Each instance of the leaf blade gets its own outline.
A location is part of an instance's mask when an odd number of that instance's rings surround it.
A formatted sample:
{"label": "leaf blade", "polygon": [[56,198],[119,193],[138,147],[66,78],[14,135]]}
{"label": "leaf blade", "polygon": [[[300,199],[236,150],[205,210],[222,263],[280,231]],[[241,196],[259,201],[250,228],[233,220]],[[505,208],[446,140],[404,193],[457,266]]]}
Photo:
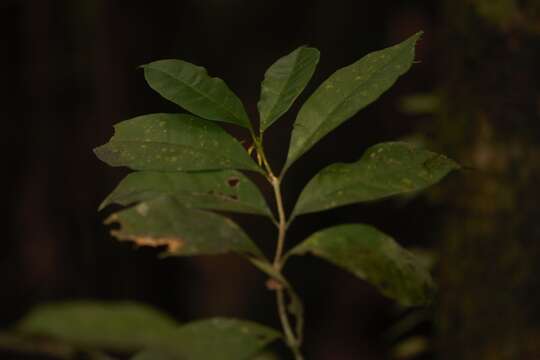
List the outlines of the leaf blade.
{"label": "leaf blade", "polygon": [[428,270],[424,267],[422,262],[417,260],[413,254],[398,245],[392,238],[370,226],[362,224],[345,224],[328,228],[315,233],[310,236],[299,245],[290,251],[290,255],[303,255],[307,253],[311,253],[328,261],[352,273],[357,277],[366,281],[375,286],[383,295],[396,300],[401,304],[406,306],[423,305],[429,304],[434,294],[435,286]]}
{"label": "leaf blade", "polygon": [[222,79],[215,77],[210,77],[205,68],[180,60],[169,59],[157,61],[141,66],[144,70],[144,75],[149,86],[165,98],[198,116],[210,120],[232,123],[250,129],[251,124],[240,100],[229,88]]}
{"label": "leaf blade", "polygon": [[203,319],[180,325],[166,315],[152,308],[142,304],[130,302],[73,301],[38,305],[18,323],[17,330],[20,334],[45,336],[85,350],[110,350],[120,352],[141,352],[136,359],[150,359],[157,358],[181,360],[204,360],[211,359],[232,360],[247,359],[281,336],[276,330],[250,321],[227,318],[217,318]]}
{"label": "leaf blade", "polygon": [[333,164],[323,169],[306,185],[301,194],[293,212],[297,215],[326,210],[341,206],[359,202],[376,200],[396,195],[422,190],[438,182],[452,171],[461,168],[454,161],[442,155],[402,142],[389,142],[378,144],[368,149],[358,162],[346,164]]}
{"label": "leaf blade", "polygon": [[98,158],[111,166],[126,166],[134,170],[165,171],[190,171],[232,169],[240,169],[260,172],[261,170],[249,156],[240,143],[215,123],[186,114],[171,114],[160,113],[139,116],[119,123],[114,126],[115,133],[109,142],[93,150]]}
{"label": "leaf blade", "polygon": [[232,360],[246,360],[250,358],[271,342],[279,338],[280,334],[275,330],[250,321],[219,317],[217,318],[205,319],[192,322],[182,326],[174,333],[174,341],[170,342],[171,348],[183,355],[189,360],[205,360],[209,359]]}
{"label": "leaf blade", "polygon": [[120,229],[112,230],[111,234],[121,241],[130,241],[140,246],[160,247],[164,245],[167,249],[165,255],[174,256],[210,255],[233,252],[246,256],[263,257],[262,253],[241,228],[235,223],[226,217],[206,211],[186,208],[173,198],[162,197],[143,202],[130,208],[114,213],[106,220],[107,224],[116,223],[120,224]]}
{"label": "leaf blade", "polygon": [[131,302],[122,302],[112,303],[93,301],[72,301],[40,305],[36,307],[20,321],[17,327],[18,331],[27,334],[45,335],[80,347],[101,348],[120,351],[129,351],[149,346],[158,342],[160,337],[175,329],[177,324],[166,315],[154,309],[142,304]]}
{"label": "leaf blade", "polygon": [[289,54],[279,59],[269,67],[261,84],[261,91],[260,100],[257,104],[260,116],[260,131],[263,132],[269,127],[291,107],[293,103],[304,89],[314,73],[317,64],[319,60],[320,54],[317,49],[303,46],[295,50]]}
{"label": "leaf blade", "polygon": [[145,171],[131,173],[126,176],[100,206],[100,210],[109,205],[114,203],[126,206],[138,202],[151,200],[165,195],[173,197],[186,207],[192,208],[240,212],[273,217],[264,198],[257,187],[243,173],[233,170],[223,170],[221,171],[189,172],[178,172],[170,173]]}
{"label": "leaf blade", "polygon": [[327,134],[362,109],[374,101],[395,83],[398,78],[409,70],[413,62],[415,45],[421,34],[420,32],[401,43],[388,48],[370,53],[354,63],[335,72],[316,90],[301,108],[294,125],[285,168],[286,169]]}

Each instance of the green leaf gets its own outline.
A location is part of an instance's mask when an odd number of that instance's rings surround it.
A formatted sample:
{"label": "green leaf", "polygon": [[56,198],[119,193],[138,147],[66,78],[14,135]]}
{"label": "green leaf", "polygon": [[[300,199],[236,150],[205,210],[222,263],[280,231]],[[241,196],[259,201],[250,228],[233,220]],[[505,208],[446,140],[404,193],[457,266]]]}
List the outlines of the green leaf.
{"label": "green leaf", "polygon": [[294,124],[285,170],[295,161],[319,141],[323,137],[359,111],[374,101],[395,83],[398,78],[409,70],[414,59],[415,44],[422,33],[418,33],[401,43],[383,50],[370,53],[358,61],[337,71],[324,82],[320,86],[301,108]]}
{"label": "green leaf", "polygon": [[280,360],[280,359],[275,353],[266,351],[268,352],[263,352],[259,354],[258,354],[253,358],[250,360]]}
{"label": "green leaf", "polygon": [[17,329],[21,334],[46,336],[83,349],[103,349],[121,352],[140,352],[134,359],[201,360],[215,359],[226,360],[242,360],[251,358],[271,342],[279,338],[280,334],[275,330],[249,321],[221,318],[216,318],[200,320],[180,326],[165,315],[149,307],[134,303],[114,303],[83,301],[77,301],[38,306],[27,315],[19,324]]}
{"label": "green leaf", "polygon": [[167,197],[163,197],[144,202],[125,210],[112,214],[105,223],[119,223],[121,228],[110,232],[121,241],[131,241],[140,246],[166,247],[168,255],[180,256],[220,254],[233,251],[240,254],[262,256],[261,252],[240,227],[228,218],[214,213],[184,207],[177,200]]}
{"label": "green leaf", "polygon": [[294,210],[295,215],[325,210],[352,203],[375,200],[394,195],[403,194],[421,190],[435,184],[453,170],[459,169],[459,165],[445,156],[402,142],[387,142],[370,147],[358,162],[347,164],[334,164],[325,168],[320,172],[306,185],[299,198]]}
{"label": "green leaf", "polygon": [[145,305],[127,302],[111,303],[84,301],[72,301],[74,302],[56,303],[38,306],[19,322],[17,327],[20,332],[28,334],[43,335],[60,340],[82,348],[100,348],[119,351],[129,351],[146,347],[160,342],[161,337],[176,329],[176,323],[167,316]]}
{"label": "green leaf", "polygon": [[141,116],[115,124],[115,133],[108,143],[99,147],[94,150],[98,158],[112,166],[126,166],[135,170],[174,171],[187,171],[229,169],[240,169],[256,171],[261,171],[247,153],[240,143],[216,124],[187,114],[153,114]]}
{"label": "green leaf", "polygon": [[291,53],[279,59],[266,71],[264,80],[261,85],[261,96],[258,105],[260,119],[261,133],[263,132],[288,110],[296,99],[304,89],[314,73],[320,54],[316,48],[300,47]]}
{"label": "green leaf", "polygon": [[299,245],[290,251],[290,255],[301,255],[309,252],[330,262],[350,272],[373,285],[383,294],[398,301],[402,305],[409,306],[424,305],[429,304],[434,294],[435,287],[428,270],[424,267],[422,262],[417,260],[413,254],[398,245],[392,238],[370,226],[361,224],[344,224],[325,229],[313,234]]}
{"label": "green leaf", "polygon": [[242,126],[249,129],[251,124],[240,100],[229,88],[222,79],[209,77],[205,68],[180,60],[161,60],[143,65],[145,78],[150,87],[156,91],[162,96],[198,116],[210,120],[227,122]]}
{"label": "green leaf", "polygon": [[116,188],[103,202],[100,206],[100,210],[110,204],[116,203],[122,205],[128,205],[138,202],[154,199],[166,195],[176,198],[184,207],[229,211],[256,214],[272,217],[272,214],[258,188],[243,174],[234,170],[224,170],[222,171],[215,171],[187,173],[181,172],[172,173],[154,172],[137,172],[127,175]]}
{"label": "green leaf", "polygon": [[168,352],[163,351],[161,350],[153,349],[151,350],[146,350],[139,353],[130,359],[133,360],[189,360],[185,357],[181,356]]}
{"label": "green leaf", "polygon": [[169,349],[173,349],[178,353],[184,355],[187,360],[207,360],[211,359],[228,360],[244,360],[249,359],[270,343],[280,337],[280,333],[273,329],[251,322],[225,318],[214,318],[192,322],[181,327],[174,333],[174,342],[171,341]]}

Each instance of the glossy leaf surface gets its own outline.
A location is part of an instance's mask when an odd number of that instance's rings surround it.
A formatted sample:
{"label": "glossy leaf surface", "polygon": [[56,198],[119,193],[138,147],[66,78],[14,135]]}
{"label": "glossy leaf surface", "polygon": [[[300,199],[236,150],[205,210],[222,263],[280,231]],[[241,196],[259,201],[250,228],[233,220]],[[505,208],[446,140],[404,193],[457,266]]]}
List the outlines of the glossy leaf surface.
{"label": "glossy leaf surface", "polygon": [[240,227],[228,218],[214,213],[184,207],[177,200],[167,197],[163,197],[144,202],[132,207],[113,214],[107,219],[106,223],[118,223],[120,228],[110,232],[121,241],[130,241],[139,246],[166,247],[166,254],[175,256],[204,255],[218,254],[232,252],[249,255],[261,255],[260,251]]}
{"label": "glossy leaf surface", "polygon": [[376,287],[384,295],[394,299],[405,306],[425,305],[430,302],[435,291],[435,287],[428,270],[423,265],[422,261],[418,261],[413,254],[401,247],[389,236],[368,225],[358,224],[346,224],[336,226],[314,233],[298,246],[291,250],[291,254],[297,255],[311,253],[349,271],[359,278],[365,280]]}
{"label": "glossy leaf surface", "polygon": [[94,150],[97,156],[103,161],[112,166],[126,166],[135,170],[172,171],[186,171],[228,169],[239,169],[259,171],[259,169],[249,156],[240,143],[216,124],[187,114],[153,114],[141,116],[115,124],[115,133],[108,143],[99,147]]}
{"label": "glossy leaf surface", "polygon": [[222,79],[209,76],[205,68],[180,60],[160,60],[142,66],[147,83],[162,96],[185,109],[200,117],[210,120],[227,122],[249,128],[251,124],[240,100],[229,88]]}
{"label": "glossy leaf surface", "polygon": [[115,203],[122,205],[129,205],[134,203],[153,199],[165,195],[173,197],[185,207],[239,212],[272,216],[270,211],[259,189],[243,174],[234,170],[225,170],[221,171],[192,172],[177,172],[173,173],[157,172],[135,172],[128,175],[123,179],[112,193],[101,204],[100,209],[110,204]]}
{"label": "glossy leaf surface", "polygon": [[358,162],[346,164],[334,164],[325,168],[314,177],[306,186],[300,196],[294,211],[295,215],[325,210],[358,202],[375,200],[394,195],[403,194],[421,190],[436,183],[453,170],[459,169],[459,165],[449,158],[403,142],[387,142],[370,147]]}
{"label": "glossy leaf surface", "polygon": [[291,53],[279,59],[266,71],[264,80],[261,85],[261,96],[258,104],[261,132],[263,132],[288,110],[296,99],[305,88],[312,76],[319,60],[320,54],[316,48],[300,47]]}
{"label": "glossy leaf surface", "polygon": [[358,61],[335,72],[324,82],[320,86],[301,108],[294,125],[285,168],[287,168],[314,145],[323,137],[359,111],[374,101],[395,83],[397,78],[409,70],[414,59],[415,44],[422,33],[418,33],[399,44],[379,51],[370,53]]}

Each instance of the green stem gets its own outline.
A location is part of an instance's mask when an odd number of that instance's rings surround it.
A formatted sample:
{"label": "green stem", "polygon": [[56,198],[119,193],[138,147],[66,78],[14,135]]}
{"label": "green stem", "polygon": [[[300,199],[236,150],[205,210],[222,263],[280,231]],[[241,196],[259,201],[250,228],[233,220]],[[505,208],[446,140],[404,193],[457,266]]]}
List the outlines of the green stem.
{"label": "green stem", "polygon": [[[259,139],[252,132],[252,136],[256,150],[267,173],[267,178],[272,186],[274,193],[278,215],[278,220],[276,224],[278,231],[278,235],[275,254],[272,267],[278,278],[284,279],[279,281],[279,286],[275,287],[277,305],[279,318],[286,338],[286,342],[293,353],[296,360],[303,360],[304,358],[300,349],[302,341],[303,327],[303,310],[300,300],[281,272],[283,267],[283,257],[284,247],[288,225],[283,205],[283,198],[281,192],[281,178],[275,176],[267,160],[262,143],[262,133]],[[296,335],[293,329],[289,316],[286,300],[286,292],[298,308],[294,314],[296,317]]]}
{"label": "green stem", "polygon": [[280,187],[280,180],[272,175],[270,173],[270,178],[272,186],[274,190],[275,199],[278,212],[278,235],[276,251],[273,263],[274,268],[278,271],[280,271],[282,267],[281,265],[281,261],[283,254],[284,245],[285,241],[287,226],[286,218],[284,210],[281,192]]}
{"label": "green stem", "polygon": [[[299,333],[295,335],[292,329],[285,299],[285,290],[284,286],[287,286],[287,290],[291,291],[286,284],[281,284],[281,286],[276,289],[276,298],[278,306],[278,313],[286,338],[287,344],[293,352],[296,360],[304,360],[300,350],[301,343]],[[280,188],[280,180],[272,174],[270,174],[271,183],[273,187],[278,211],[278,217],[279,221],[278,225],[278,236],[275,256],[273,263],[273,267],[281,276],[283,251],[286,235],[287,225]],[[299,316],[297,320],[297,325],[303,323]]]}

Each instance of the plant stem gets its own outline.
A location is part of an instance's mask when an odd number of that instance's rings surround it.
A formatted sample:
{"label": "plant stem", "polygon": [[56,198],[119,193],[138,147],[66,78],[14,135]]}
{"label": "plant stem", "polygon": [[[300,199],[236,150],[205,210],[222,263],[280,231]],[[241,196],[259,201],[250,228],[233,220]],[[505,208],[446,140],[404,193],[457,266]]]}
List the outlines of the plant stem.
{"label": "plant stem", "polygon": [[281,260],[283,253],[285,239],[286,235],[287,225],[285,213],[284,211],[282,197],[280,187],[280,179],[270,174],[271,183],[274,190],[274,192],[278,214],[278,233],[277,246],[275,255],[273,263],[274,268],[278,271],[282,270],[281,269]]}
{"label": "plant stem", "polygon": [[[287,223],[283,205],[282,197],[280,187],[280,179],[275,177],[273,174],[270,174],[271,183],[273,187],[275,196],[278,213],[278,236],[275,257],[274,256],[273,266],[276,271],[281,274],[282,264],[282,259],[287,227]],[[300,350],[301,343],[293,331],[288,314],[285,298],[285,290],[283,286],[288,286],[282,283],[281,286],[276,289],[276,298],[278,306],[278,310],[279,316],[286,338],[287,343],[293,352],[296,360],[304,360]]]}
{"label": "plant stem", "polygon": [[[276,250],[272,266],[275,272],[284,280],[275,288],[278,311],[279,318],[286,338],[286,342],[293,353],[296,360],[305,360],[300,349],[302,340],[303,326],[303,312],[299,298],[283,276],[281,272],[283,265],[283,254],[287,228],[288,224],[283,205],[283,200],[281,192],[281,178],[274,175],[265,155],[262,143],[262,133],[259,139],[252,132],[252,135],[256,150],[267,173],[267,178],[272,186],[274,193],[278,215],[278,220],[276,224],[278,231],[278,237],[276,246]],[[295,314],[296,316],[296,335],[293,329],[289,316],[286,300],[286,291],[300,308]]]}

